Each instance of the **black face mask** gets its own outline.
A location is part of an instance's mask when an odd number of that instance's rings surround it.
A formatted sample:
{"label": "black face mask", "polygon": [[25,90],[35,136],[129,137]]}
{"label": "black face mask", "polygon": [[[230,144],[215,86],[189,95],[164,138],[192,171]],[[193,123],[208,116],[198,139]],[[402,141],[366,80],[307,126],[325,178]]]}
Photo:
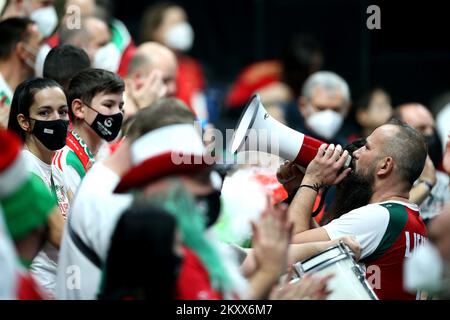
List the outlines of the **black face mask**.
{"label": "black face mask", "polygon": [[91,109],[98,113],[90,127],[96,132],[98,136],[105,140],[109,142],[115,139],[118,135],[120,131],[122,124],[123,120],[123,116],[122,111],[116,114],[110,115],[104,115],[99,112],[88,105],[84,104]]}
{"label": "black face mask", "polygon": [[217,220],[220,214],[221,204],[220,200],[221,192],[219,191],[215,191],[207,195],[201,196],[196,196],[195,199],[198,206],[202,209],[205,214],[207,221],[207,227],[212,226]]}
{"label": "black face mask", "polygon": [[59,120],[45,121],[33,119],[29,118],[35,121],[33,129],[31,133],[49,150],[54,151],[58,150],[62,148],[66,145],[66,140],[68,129],[69,121],[60,119]]}
{"label": "black face mask", "polygon": [[436,132],[433,132],[433,134],[424,136],[428,147],[428,153],[436,169],[439,167],[441,163],[443,155],[442,152],[442,144]]}

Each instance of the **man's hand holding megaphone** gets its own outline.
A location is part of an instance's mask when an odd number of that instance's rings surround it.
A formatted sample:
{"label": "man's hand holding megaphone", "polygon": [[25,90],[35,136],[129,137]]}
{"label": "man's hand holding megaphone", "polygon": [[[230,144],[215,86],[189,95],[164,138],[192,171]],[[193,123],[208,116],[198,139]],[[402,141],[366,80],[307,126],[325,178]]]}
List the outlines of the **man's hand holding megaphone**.
{"label": "man's hand holding megaphone", "polygon": [[304,176],[304,174],[300,169],[298,165],[293,162],[287,160],[278,168],[276,176],[278,180],[283,186],[290,196],[301,184]]}
{"label": "man's hand holding megaphone", "polygon": [[304,174],[295,163],[287,161],[278,168],[277,175],[278,181],[282,184],[288,193],[291,194],[294,190],[302,185],[308,185],[316,187],[320,187],[337,184],[343,180],[348,175],[352,168],[348,168],[342,171],[349,153],[340,146],[322,144],[319,149],[316,156],[307,167],[306,171]]}
{"label": "man's hand holding megaphone", "polygon": [[349,154],[347,150],[343,151],[343,146],[331,144],[330,145],[322,144],[318,150],[317,154],[311,163],[307,166],[304,178],[303,177],[302,186],[309,185],[320,188],[326,186],[335,185],[339,183],[350,173],[351,169],[350,167],[342,171]]}

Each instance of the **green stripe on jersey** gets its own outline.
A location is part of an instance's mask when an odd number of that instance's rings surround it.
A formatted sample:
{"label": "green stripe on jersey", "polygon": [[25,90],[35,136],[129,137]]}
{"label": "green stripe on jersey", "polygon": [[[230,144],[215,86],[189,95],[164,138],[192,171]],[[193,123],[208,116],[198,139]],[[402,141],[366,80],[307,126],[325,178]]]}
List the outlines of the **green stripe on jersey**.
{"label": "green stripe on jersey", "polygon": [[13,239],[18,240],[24,237],[37,227],[45,225],[52,210],[56,205],[56,200],[50,192],[47,186],[40,177],[31,172],[29,179],[13,194],[6,198],[0,200],[5,216],[5,220]]}
{"label": "green stripe on jersey", "polygon": [[401,232],[404,228],[406,224],[408,219],[408,215],[405,206],[395,203],[385,203],[380,205],[387,209],[389,213],[389,222],[386,230],[380,243],[374,252],[368,257],[363,260],[368,261],[372,261],[377,259],[387,252],[392,245],[396,242]]}
{"label": "green stripe on jersey", "polygon": [[85,175],[85,170],[81,161],[75,153],[71,150],[69,150],[69,152],[67,154],[66,161],[67,165],[73,167],[81,178],[83,178]]}

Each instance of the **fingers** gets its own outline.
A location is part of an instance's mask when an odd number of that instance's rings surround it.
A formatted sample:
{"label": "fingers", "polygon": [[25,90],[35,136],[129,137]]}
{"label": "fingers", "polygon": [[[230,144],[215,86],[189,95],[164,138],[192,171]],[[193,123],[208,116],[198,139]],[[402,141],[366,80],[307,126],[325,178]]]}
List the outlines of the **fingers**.
{"label": "fingers", "polygon": [[316,158],[321,158],[325,155],[327,147],[327,145],[326,144],[322,144],[319,148],[317,154],[316,153]]}
{"label": "fingers", "polygon": [[250,221],[253,235],[253,243],[255,244],[259,242],[259,237],[260,239],[259,232],[258,228],[255,222],[254,221]]}
{"label": "fingers", "polygon": [[342,179],[345,179],[351,171],[351,168],[348,168],[344,170],[336,179],[334,183],[334,184],[338,184],[344,180]]}
{"label": "fingers", "polygon": [[335,146],[334,144],[330,144],[326,150],[324,156],[325,159],[330,159],[333,155],[335,151]]}
{"label": "fingers", "polygon": [[336,165],[339,169],[343,167],[349,155],[349,153],[346,149],[343,153],[342,150],[342,148],[340,148],[341,150],[337,156],[335,156],[336,158]]}

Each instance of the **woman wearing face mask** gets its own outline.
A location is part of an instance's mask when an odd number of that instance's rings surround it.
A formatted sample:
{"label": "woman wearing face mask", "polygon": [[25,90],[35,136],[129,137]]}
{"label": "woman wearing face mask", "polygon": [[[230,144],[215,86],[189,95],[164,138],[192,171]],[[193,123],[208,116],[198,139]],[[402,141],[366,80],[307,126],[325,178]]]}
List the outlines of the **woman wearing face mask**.
{"label": "woman wearing face mask", "polygon": [[58,250],[64,224],[64,218],[68,211],[69,205],[67,194],[62,178],[57,172],[52,171],[51,161],[56,151],[65,145],[69,120],[67,102],[65,95],[61,86],[54,81],[49,79],[36,78],[22,83],[17,87],[13,97],[8,125],[8,129],[18,134],[21,138],[24,144],[22,152],[30,172],[42,180],[49,190],[57,200],[61,215],[52,215],[49,222],[50,232],[57,235],[56,240],[45,244],[44,248],[33,261],[31,269],[39,283],[51,292],[54,291]]}
{"label": "woman wearing face mask", "polygon": [[123,118],[123,103],[124,82],[120,77],[109,71],[98,69],[86,69],[76,75],[69,84],[68,95],[69,113],[72,123],[72,127],[67,136],[67,145],[58,152],[53,160],[53,168],[63,176],[68,190],[69,200],[71,200],[87,171],[92,165],[100,147],[103,143],[112,141],[118,136],[121,129]]}
{"label": "woman wearing face mask", "polygon": [[176,97],[185,102],[197,115],[202,120],[207,120],[208,116],[206,108],[206,100],[203,92],[205,88],[205,80],[201,66],[197,60],[185,54],[191,49],[194,39],[194,33],[192,28],[188,21],[187,13],[179,6],[174,3],[168,2],[162,2],[149,7],[144,13],[141,24],[141,41],[156,41],[168,47],[176,53],[178,65],[176,80]]}

